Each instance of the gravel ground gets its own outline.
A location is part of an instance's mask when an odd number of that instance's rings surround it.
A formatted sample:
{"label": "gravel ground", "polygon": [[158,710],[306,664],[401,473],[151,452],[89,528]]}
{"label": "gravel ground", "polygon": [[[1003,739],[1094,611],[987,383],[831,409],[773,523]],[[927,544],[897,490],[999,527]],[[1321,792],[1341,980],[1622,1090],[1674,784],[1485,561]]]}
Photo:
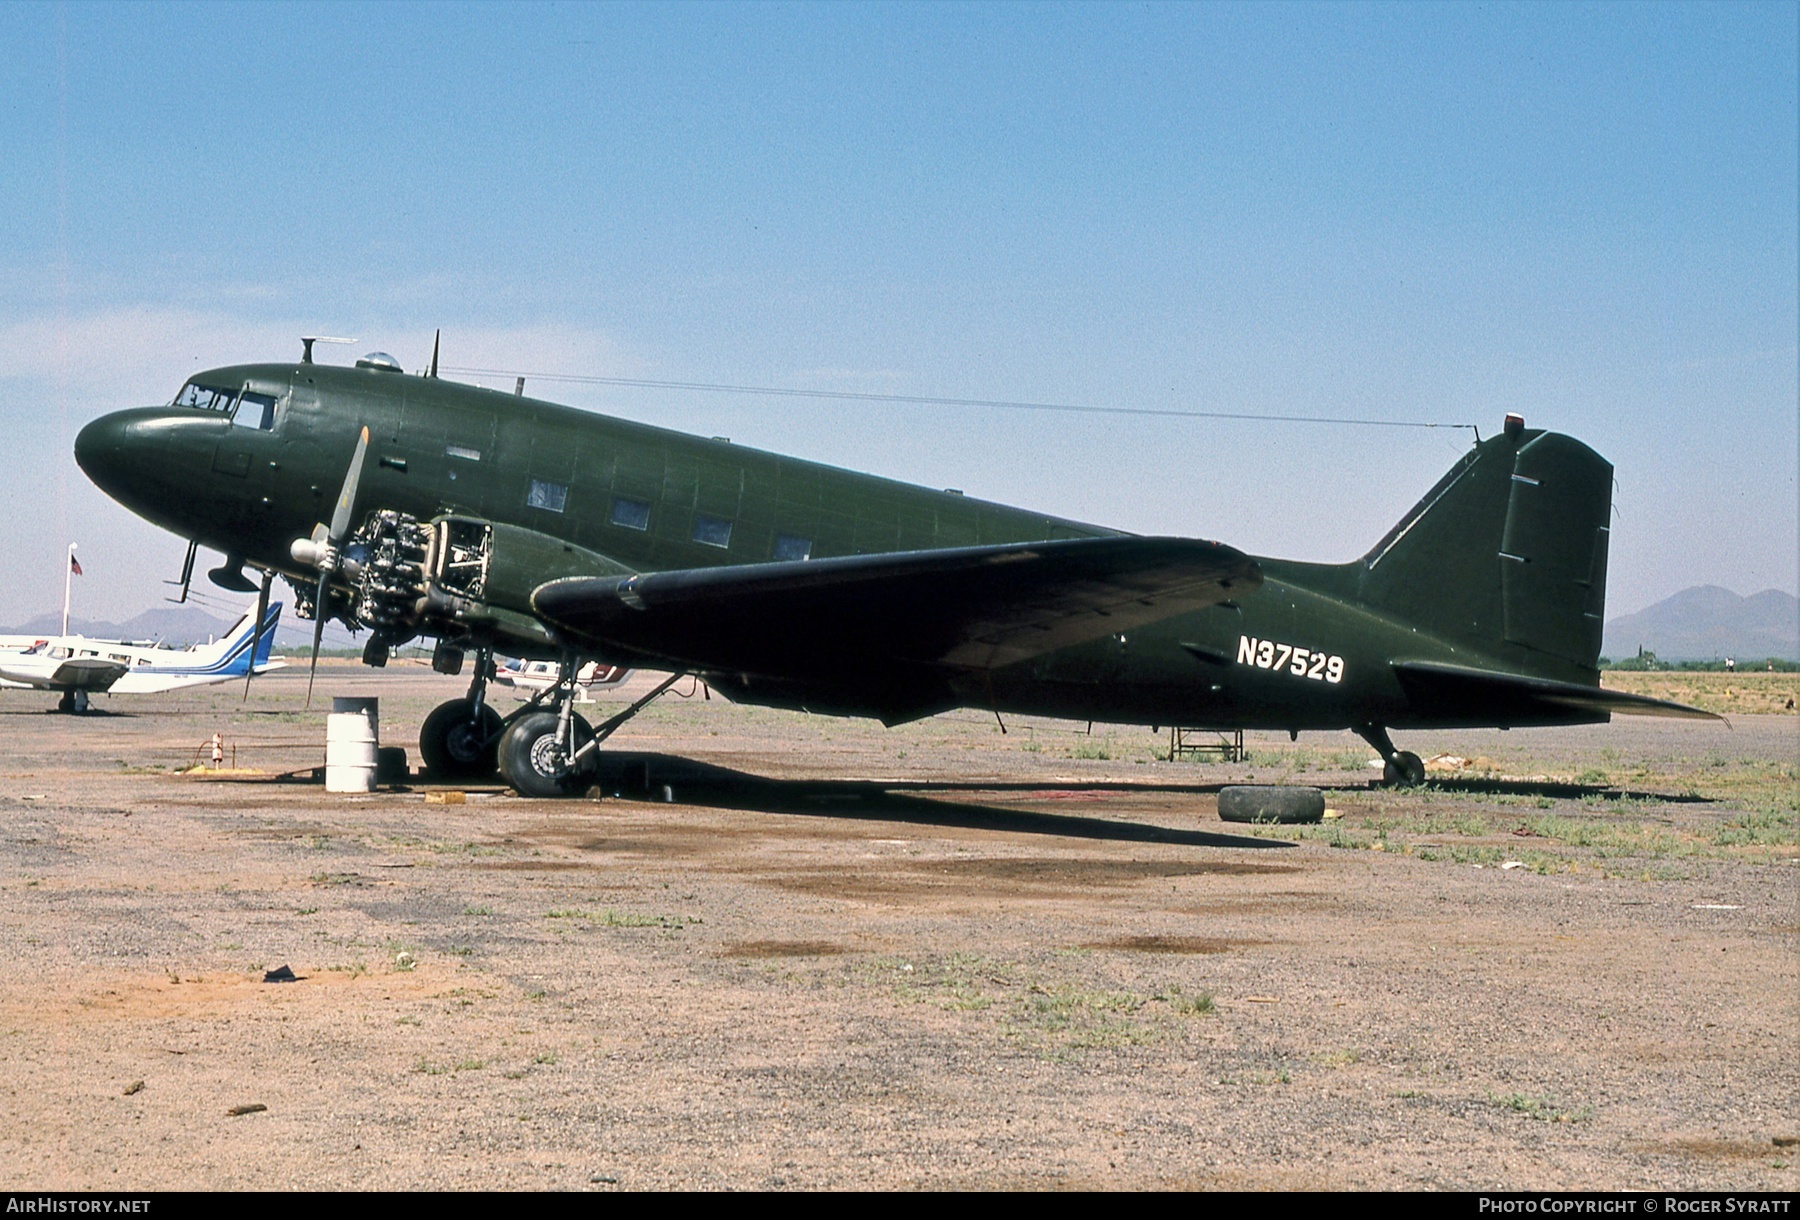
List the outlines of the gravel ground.
{"label": "gravel ground", "polygon": [[[285,672],[257,685],[113,701],[87,719],[45,715],[46,695],[0,691],[9,757],[0,766],[0,1173],[13,1189],[1104,1187],[1796,1189],[1800,1052],[1795,780],[1800,717],[1739,716],[1731,727],[1638,720],[1584,730],[1406,735],[1402,747],[1440,755],[1438,787],[1404,794],[1371,787],[1367,748],[1350,736],[1253,737],[1245,763],[1160,761],[1167,734],[955,714],[897,729],[667,697],[613,739],[602,799],[534,803],[489,787],[443,805],[426,784],[350,799],[277,775],[321,760],[323,711],[301,712],[303,678]],[[323,666],[320,693],[379,695],[385,739],[408,744],[425,712],[461,685],[408,665],[381,672]],[[1337,820],[1282,833],[1217,821],[1217,786],[1251,778],[1326,786]],[[178,776],[216,728],[246,775]],[[262,972],[286,963],[300,980],[264,985]]]}

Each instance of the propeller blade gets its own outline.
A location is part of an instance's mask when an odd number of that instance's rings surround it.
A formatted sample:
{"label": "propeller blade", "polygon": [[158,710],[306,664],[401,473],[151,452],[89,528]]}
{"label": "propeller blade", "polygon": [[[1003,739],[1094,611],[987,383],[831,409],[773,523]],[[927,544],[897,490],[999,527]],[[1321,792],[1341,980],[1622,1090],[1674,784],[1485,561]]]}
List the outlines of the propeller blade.
{"label": "propeller blade", "polygon": [[321,573],[315,596],[314,617],[314,625],[306,702],[305,706],[309,708],[316,672],[316,668],[326,616],[325,609],[330,572]]}
{"label": "propeller blade", "polygon": [[329,582],[336,563],[335,548],[342,544],[351,526],[355,502],[369,442],[369,428],[365,425],[361,430],[328,530],[323,524],[314,528],[313,543],[329,549],[319,560],[320,574],[314,601],[314,626],[306,702],[309,709],[328,604]]}
{"label": "propeller blade", "polygon": [[333,512],[329,532],[329,540],[334,544],[341,544],[350,529],[355,500],[368,446],[369,429],[363,426],[347,472],[346,479]]}
{"label": "propeller blade", "polygon": [[250,649],[243,700],[247,701],[251,680],[254,676],[262,637],[263,625],[267,613],[273,576],[272,571],[264,571],[260,588],[256,611],[256,615]]}

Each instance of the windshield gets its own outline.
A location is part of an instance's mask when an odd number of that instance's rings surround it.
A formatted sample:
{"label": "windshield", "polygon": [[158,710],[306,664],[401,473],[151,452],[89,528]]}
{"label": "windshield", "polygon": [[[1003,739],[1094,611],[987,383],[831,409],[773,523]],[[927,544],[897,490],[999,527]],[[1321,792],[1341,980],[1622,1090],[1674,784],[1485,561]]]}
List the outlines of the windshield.
{"label": "windshield", "polygon": [[182,389],[173,404],[178,407],[188,407],[223,413],[228,412],[238,396],[238,390],[204,385],[196,382],[189,382]]}
{"label": "windshield", "polygon": [[238,426],[267,431],[274,428],[277,398],[273,395],[246,390],[241,393],[235,389],[189,382],[182,388],[173,405],[226,415]]}

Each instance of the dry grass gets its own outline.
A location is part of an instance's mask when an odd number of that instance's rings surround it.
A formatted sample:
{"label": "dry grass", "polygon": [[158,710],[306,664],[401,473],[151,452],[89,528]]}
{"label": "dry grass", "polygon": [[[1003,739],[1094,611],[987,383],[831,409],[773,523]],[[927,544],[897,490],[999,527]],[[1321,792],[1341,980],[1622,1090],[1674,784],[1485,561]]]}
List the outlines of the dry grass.
{"label": "dry grass", "polygon": [[1654,672],[1606,671],[1601,684],[1608,689],[1677,702],[1724,715],[1777,714],[1795,715],[1800,707],[1800,672]]}

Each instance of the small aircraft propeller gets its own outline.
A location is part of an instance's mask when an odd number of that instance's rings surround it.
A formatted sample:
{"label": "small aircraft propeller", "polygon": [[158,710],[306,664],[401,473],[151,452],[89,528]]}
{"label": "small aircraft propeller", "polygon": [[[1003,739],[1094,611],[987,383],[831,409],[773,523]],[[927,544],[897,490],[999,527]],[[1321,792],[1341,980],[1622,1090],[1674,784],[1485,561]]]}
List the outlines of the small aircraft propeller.
{"label": "small aircraft propeller", "polygon": [[273,572],[265,569],[261,582],[255,615],[255,622],[252,634],[243,700],[247,702],[251,681],[255,674],[258,654],[261,642],[264,622],[267,614],[273,577]]}
{"label": "small aircraft propeller", "polygon": [[340,560],[339,550],[352,525],[354,508],[369,441],[369,428],[363,426],[329,525],[322,523],[316,525],[310,538],[296,540],[291,547],[292,557],[300,562],[313,564],[320,573],[314,600],[314,626],[307,698],[309,708],[326,614],[329,581]]}

